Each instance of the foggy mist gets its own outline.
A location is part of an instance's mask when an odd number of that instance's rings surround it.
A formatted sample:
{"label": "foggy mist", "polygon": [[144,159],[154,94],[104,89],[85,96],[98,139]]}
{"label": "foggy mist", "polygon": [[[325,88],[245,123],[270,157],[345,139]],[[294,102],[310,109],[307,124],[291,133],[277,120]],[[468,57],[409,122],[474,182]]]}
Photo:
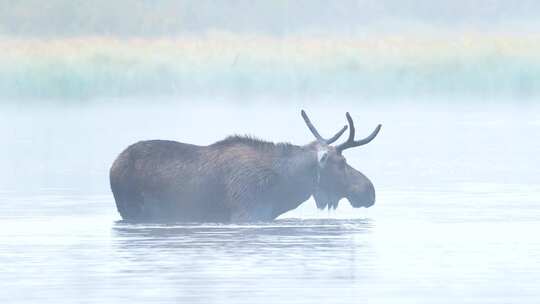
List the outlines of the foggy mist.
{"label": "foggy mist", "polygon": [[[540,216],[540,107],[540,25],[538,1],[162,1],[25,1],[0,1],[0,136],[4,143],[0,153],[0,273],[0,301],[11,303],[178,303],[360,303],[536,303],[540,294],[540,243],[535,234]],[[268,142],[305,145],[315,140],[299,114],[304,108],[324,137],[347,124],[346,111],[355,119],[357,139],[367,136],[377,124],[383,124],[380,133],[370,144],[343,152],[346,162],[371,179],[377,198],[370,208],[354,208],[342,199],[336,210],[318,210],[313,197],[273,221],[225,223],[130,222],[121,219],[112,194],[109,176],[112,163],[127,146],[143,140],[160,139],[205,146],[233,135],[247,135]],[[348,138],[346,132],[336,145]]]}
{"label": "foggy mist", "polygon": [[459,1],[427,1],[423,0],[401,1],[348,0],[335,2],[321,1],[244,1],[153,1],[101,1],[85,2],[61,0],[43,1],[24,0],[14,3],[7,1],[0,2],[0,34],[36,37],[108,36],[129,37],[165,37],[210,31],[218,31],[270,35],[280,35],[314,33],[325,33],[329,35],[348,36],[357,34],[364,35],[377,35],[379,31],[399,34],[429,30],[474,31],[536,34],[539,24],[536,12],[540,9],[538,2],[525,0],[508,2],[503,0]]}

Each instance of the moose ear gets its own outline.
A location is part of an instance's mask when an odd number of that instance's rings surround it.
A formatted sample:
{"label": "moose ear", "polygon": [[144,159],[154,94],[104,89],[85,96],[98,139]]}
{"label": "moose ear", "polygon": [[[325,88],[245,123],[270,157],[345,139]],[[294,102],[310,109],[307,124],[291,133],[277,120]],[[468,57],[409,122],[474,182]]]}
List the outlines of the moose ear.
{"label": "moose ear", "polygon": [[328,158],[328,151],[322,150],[320,152],[319,150],[317,154],[319,166],[322,168],[324,167]]}

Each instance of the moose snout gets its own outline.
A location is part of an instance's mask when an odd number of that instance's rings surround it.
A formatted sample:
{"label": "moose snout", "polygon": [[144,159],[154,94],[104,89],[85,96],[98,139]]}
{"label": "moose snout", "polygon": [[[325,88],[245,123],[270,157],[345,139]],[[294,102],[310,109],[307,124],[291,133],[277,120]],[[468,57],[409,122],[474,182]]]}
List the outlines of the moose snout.
{"label": "moose snout", "polygon": [[356,208],[363,207],[367,208],[372,206],[375,202],[375,190],[373,184],[369,180],[359,185],[353,186],[347,198],[349,201],[352,207]]}

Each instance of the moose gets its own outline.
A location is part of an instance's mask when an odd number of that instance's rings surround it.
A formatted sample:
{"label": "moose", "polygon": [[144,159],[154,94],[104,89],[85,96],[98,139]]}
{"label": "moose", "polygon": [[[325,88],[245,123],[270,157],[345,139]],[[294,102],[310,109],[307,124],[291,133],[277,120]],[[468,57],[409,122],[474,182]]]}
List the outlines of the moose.
{"label": "moose", "polygon": [[[133,221],[228,222],[269,221],[290,210],[294,209],[313,196],[318,209],[336,209],[340,199],[346,198],[354,208],[369,207],[375,203],[375,191],[372,182],[364,175],[347,164],[343,152],[347,149],[364,145],[372,141],[381,129],[380,123],[371,134],[364,139],[356,140],[354,123],[348,111],[346,117],[348,123],[330,138],[323,138],[302,109],[301,116],[316,140],[306,145],[299,146],[288,143],[273,143],[246,136],[231,136],[207,146],[200,146],[173,141],[161,140],[140,141],[126,148],[115,160],[110,170],[110,184],[118,211],[124,220]],[[331,146],[349,128],[348,140],[338,145]]]}

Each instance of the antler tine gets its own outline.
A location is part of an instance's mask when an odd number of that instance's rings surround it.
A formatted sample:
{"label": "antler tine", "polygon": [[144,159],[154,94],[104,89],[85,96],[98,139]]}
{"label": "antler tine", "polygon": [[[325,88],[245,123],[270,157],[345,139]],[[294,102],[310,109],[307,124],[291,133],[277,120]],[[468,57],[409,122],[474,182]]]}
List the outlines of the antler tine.
{"label": "antler tine", "polygon": [[318,141],[324,141],[324,140],[318,132],[311,122],[309,118],[304,110],[301,110],[301,115],[309,129]]}
{"label": "antler tine", "polygon": [[326,144],[329,145],[333,143],[347,130],[348,126],[344,125],[341,130],[332,137],[326,140]]}
{"label": "antler tine", "polygon": [[305,122],[309,129],[318,141],[326,145],[329,145],[337,140],[345,131],[345,130],[349,127],[345,126],[341,129],[335,135],[328,139],[323,138],[319,133],[312,123],[304,110],[301,110],[301,114]]}
{"label": "antler tine", "polygon": [[380,130],[382,126],[380,123],[371,134],[365,138],[360,140],[354,140],[355,134],[355,130],[354,123],[349,113],[347,111],[346,116],[349,126],[349,136],[346,142],[345,142],[341,144],[336,147],[337,152],[340,154],[346,149],[359,146],[364,145],[370,142],[376,137]]}
{"label": "antler tine", "polygon": [[349,136],[345,144],[350,144],[348,145],[354,144],[355,132],[354,121],[353,121],[351,116],[350,116],[349,112],[346,112],[346,118],[350,127],[349,130]]}

